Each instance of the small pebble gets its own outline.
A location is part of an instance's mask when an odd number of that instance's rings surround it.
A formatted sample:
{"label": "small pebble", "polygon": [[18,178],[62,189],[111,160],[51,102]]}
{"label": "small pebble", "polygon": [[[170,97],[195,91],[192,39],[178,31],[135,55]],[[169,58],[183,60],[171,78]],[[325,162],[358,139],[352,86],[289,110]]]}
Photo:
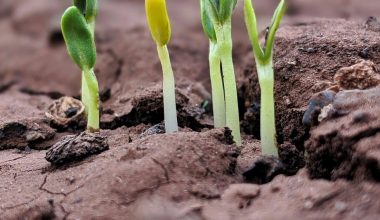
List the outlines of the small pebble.
{"label": "small pebble", "polygon": [[335,202],[334,206],[337,211],[342,212],[346,211],[347,207],[347,204],[343,202],[339,201],[337,202]]}

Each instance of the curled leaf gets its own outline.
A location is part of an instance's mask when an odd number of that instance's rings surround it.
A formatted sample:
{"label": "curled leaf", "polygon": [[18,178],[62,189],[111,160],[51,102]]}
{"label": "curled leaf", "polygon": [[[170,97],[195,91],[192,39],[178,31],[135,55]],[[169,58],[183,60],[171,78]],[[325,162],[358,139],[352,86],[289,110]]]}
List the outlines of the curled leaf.
{"label": "curled leaf", "polygon": [[209,14],[205,4],[207,3],[204,1],[209,1],[207,0],[201,0],[201,16],[202,24],[204,31],[208,37],[211,41],[216,42],[216,35],[215,31],[214,26],[210,17],[209,18]]}
{"label": "curled leaf", "polygon": [[147,19],[151,34],[156,43],[161,46],[165,45],[169,42],[171,35],[171,28],[166,6],[166,1],[164,0],[145,0],[145,6]]}
{"label": "curled leaf", "polygon": [[221,24],[224,24],[227,20],[231,18],[234,9],[235,9],[237,2],[237,0],[206,0],[209,4],[209,15],[217,22]]}
{"label": "curled leaf", "polygon": [[61,25],[63,36],[65,40],[68,52],[71,57],[76,64],[83,70],[88,70],[94,67],[96,59],[96,49],[94,40],[90,29],[86,22],[86,21],[80,10],[76,6],[72,6],[67,9],[63,15],[61,21]]}

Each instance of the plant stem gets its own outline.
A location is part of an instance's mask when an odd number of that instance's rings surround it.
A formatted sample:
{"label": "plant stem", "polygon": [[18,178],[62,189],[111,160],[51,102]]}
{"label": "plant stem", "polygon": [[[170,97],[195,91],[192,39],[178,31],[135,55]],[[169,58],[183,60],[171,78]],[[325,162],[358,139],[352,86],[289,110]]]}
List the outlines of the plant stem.
{"label": "plant stem", "polygon": [[231,24],[231,18],[222,25],[215,25],[215,29],[220,52],[223,74],[224,86],[225,92],[226,120],[226,124],[232,131],[233,136],[235,141],[238,146],[241,146],[241,142],[240,125],[238,103],[237,90],[236,81],[233,62],[232,55],[232,47]]}
{"label": "plant stem", "polygon": [[84,73],[84,79],[86,80],[83,80],[87,86],[87,92],[85,98],[87,103],[87,107],[85,103],[85,105],[87,109],[87,130],[91,132],[95,132],[99,130],[99,88],[97,80],[95,75],[93,69],[89,69],[91,70],[85,70]]}
{"label": "plant stem", "polygon": [[173,132],[178,131],[177,113],[176,108],[175,87],[175,83],[174,76],[171,64],[169,53],[166,45],[162,46],[157,45],[157,48],[162,67],[163,75],[163,95],[164,109],[165,129],[167,134]]}
{"label": "plant stem", "polygon": [[221,71],[221,59],[219,55],[218,47],[216,42],[210,41],[210,50],[209,57],[210,71],[210,75],[212,90],[213,113],[214,119],[214,127],[218,128],[225,127],[226,125],[225,102],[225,96],[224,92],[223,81]]}
{"label": "plant stem", "polygon": [[278,156],[277,144],[276,137],[275,116],[274,95],[274,75],[272,59],[270,59],[270,62],[266,64],[261,64],[257,59],[256,62],[259,79],[259,81],[261,92],[261,104],[260,121],[260,125],[262,153],[268,155]]}
{"label": "plant stem", "polygon": [[86,116],[88,113],[88,101],[89,93],[87,84],[85,75],[85,71],[82,71],[82,77],[81,81],[82,85],[81,86],[81,100],[85,107]]}

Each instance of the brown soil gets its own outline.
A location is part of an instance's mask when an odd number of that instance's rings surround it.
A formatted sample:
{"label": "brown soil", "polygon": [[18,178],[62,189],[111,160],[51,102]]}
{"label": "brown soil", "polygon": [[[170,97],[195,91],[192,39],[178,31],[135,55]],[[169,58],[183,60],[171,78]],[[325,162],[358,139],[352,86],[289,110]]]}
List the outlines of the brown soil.
{"label": "brown soil", "polygon": [[[380,219],[380,159],[379,155],[380,137],[380,93],[378,88],[367,90],[346,90],[356,86],[365,89],[378,85],[380,71],[380,25],[376,18],[380,19],[378,0],[356,1],[335,1],[289,0],[289,13],[277,35],[275,53],[276,91],[276,112],[280,159],[260,156],[259,112],[260,94],[251,48],[244,25],[241,0],[234,18],[234,59],[238,82],[243,144],[241,148],[234,145],[229,129],[212,130],[211,101],[208,67],[208,41],[201,30],[197,1],[168,1],[173,33],[169,48],[176,77],[178,118],[181,132],[163,135],[163,114],[160,64],[145,22],[143,0],[114,0],[100,1],[101,9],[96,31],[98,58],[95,71],[101,86],[101,133],[92,137],[83,133],[82,118],[66,105],[61,109],[51,105],[62,96],[80,98],[80,72],[68,57],[59,28],[60,15],[71,1],[21,0],[0,0],[0,219],[192,219],[196,220],[263,219]],[[277,0],[254,1],[262,30],[269,22]],[[58,162],[53,166],[45,158]]]}

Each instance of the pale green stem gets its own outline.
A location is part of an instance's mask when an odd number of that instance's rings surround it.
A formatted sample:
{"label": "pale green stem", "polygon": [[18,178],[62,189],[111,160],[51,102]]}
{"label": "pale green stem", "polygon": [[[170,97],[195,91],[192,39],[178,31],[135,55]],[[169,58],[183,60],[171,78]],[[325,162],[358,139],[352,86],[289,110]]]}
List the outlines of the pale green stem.
{"label": "pale green stem", "polygon": [[85,75],[85,71],[82,71],[82,76],[81,83],[82,81],[81,90],[81,100],[83,104],[85,107],[85,112],[87,116],[88,113],[88,101],[89,93],[87,84]]}
{"label": "pale green stem", "polygon": [[87,89],[88,93],[86,98],[87,106],[85,105],[87,109],[87,130],[91,132],[94,132],[99,130],[99,117],[100,119],[99,112],[99,89],[98,82],[94,73],[93,69],[89,69],[91,70],[85,70],[84,73],[84,80],[87,85]]}
{"label": "pale green stem", "polygon": [[217,128],[226,127],[225,101],[224,94],[223,81],[221,71],[221,59],[219,55],[218,48],[216,43],[210,40],[209,66],[210,64],[210,75],[212,90],[213,115],[214,117],[214,126]]}
{"label": "pale green stem", "polygon": [[261,138],[262,154],[269,155],[278,156],[277,144],[276,137],[275,116],[274,95],[274,75],[272,59],[270,59],[270,62],[266,64],[261,64],[257,59],[256,62],[259,79],[259,81],[261,92],[261,101],[260,122],[261,130],[260,128]]}
{"label": "pale green stem", "polygon": [[231,24],[231,19],[222,25],[216,25],[215,27],[220,53],[222,65],[223,75],[225,93],[226,113],[226,125],[232,130],[232,134],[237,145],[241,146],[240,122],[239,117],[239,113],[237,92],[237,88],[232,55],[232,47]]}
{"label": "pale green stem", "polygon": [[175,86],[174,74],[172,68],[169,53],[166,45],[162,46],[157,45],[157,48],[162,67],[163,75],[163,91],[164,111],[165,129],[167,133],[178,131],[177,113],[176,109]]}

